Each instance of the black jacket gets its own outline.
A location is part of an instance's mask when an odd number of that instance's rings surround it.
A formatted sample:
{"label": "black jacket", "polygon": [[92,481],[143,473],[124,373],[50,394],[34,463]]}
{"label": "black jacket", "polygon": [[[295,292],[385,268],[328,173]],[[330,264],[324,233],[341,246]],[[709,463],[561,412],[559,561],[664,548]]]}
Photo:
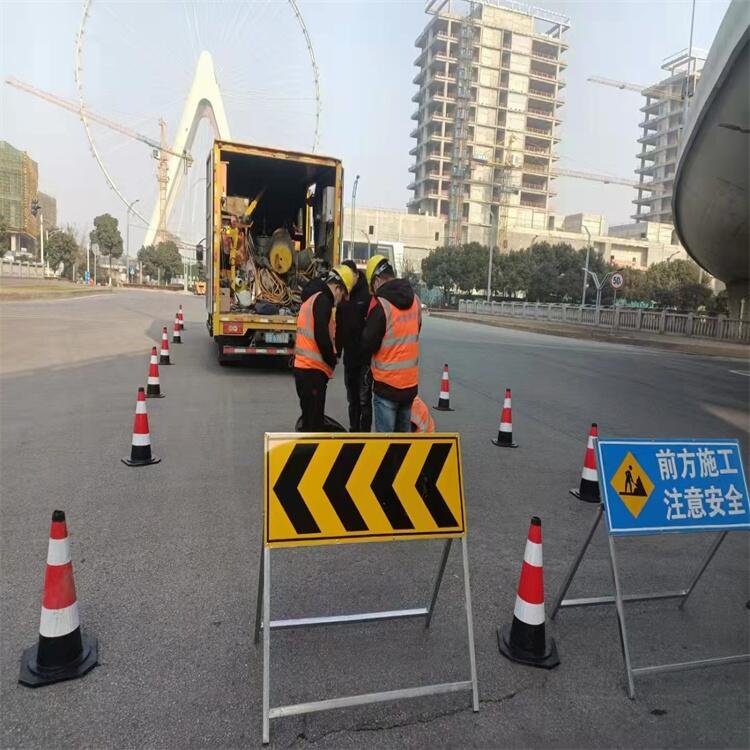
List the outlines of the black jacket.
{"label": "black jacket", "polygon": [[[317,292],[321,292],[313,303],[312,309],[314,337],[323,359],[331,368],[335,368],[337,361],[334,349],[334,344],[330,337],[329,324],[334,307],[334,297],[327,284],[322,282],[322,289],[314,288],[305,296],[305,300]],[[314,284],[314,280],[306,286],[305,291]]]}
{"label": "black jacket", "polygon": [[345,368],[357,368],[367,363],[367,359],[363,362],[361,356],[361,340],[370,303],[370,295],[366,279],[363,273],[358,272],[358,278],[348,300],[339,304],[336,311],[336,348],[338,353],[343,352],[343,359]]}
{"label": "black jacket", "polygon": [[301,301],[304,303],[309,297],[318,292],[322,292],[327,286],[324,280],[319,277],[315,277],[307,283],[302,289],[301,294]]}
{"label": "black jacket", "polygon": [[[371,305],[370,312],[367,318],[362,337],[362,351],[363,361],[369,361],[373,354],[379,350],[385,333],[386,322],[383,307],[377,302],[377,298],[381,297],[400,309],[405,310],[409,309],[413,303],[415,296],[413,289],[406,279],[394,279],[385,283],[374,293],[375,304]],[[386,399],[401,403],[409,402],[415,398],[418,392],[418,387],[399,389],[374,380],[373,389],[376,394]]]}

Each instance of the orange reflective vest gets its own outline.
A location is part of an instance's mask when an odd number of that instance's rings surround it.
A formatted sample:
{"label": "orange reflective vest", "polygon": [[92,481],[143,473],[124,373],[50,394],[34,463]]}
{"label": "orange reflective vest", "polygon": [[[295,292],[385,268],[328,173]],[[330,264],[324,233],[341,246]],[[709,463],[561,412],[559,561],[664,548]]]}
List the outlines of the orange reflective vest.
{"label": "orange reflective vest", "polygon": [[419,397],[415,397],[412,405],[410,421],[416,428],[416,432],[429,433],[435,432],[435,423],[426,404]]}
{"label": "orange reflective vest", "polygon": [[408,310],[401,310],[383,298],[377,298],[385,313],[385,332],[380,347],[371,359],[371,369],[374,380],[398,389],[414,388],[418,384],[419,332],[421,316],[421,306],[419,298],[415,295],[412,305]]}
{"label": "orange reflective vest", "polygon": [[[314,369],[321,370],[331,379],[334,370],[325,362],[315,339],[314,329],[313,308],[314,303],[321,292],[317,292],[309,297],[302,305],[298,313],[295,347],[295,356],[294,367],[301,369]],[[335,340],[335,317],[332,313],[329,323],[329,334],[333,343]]]}

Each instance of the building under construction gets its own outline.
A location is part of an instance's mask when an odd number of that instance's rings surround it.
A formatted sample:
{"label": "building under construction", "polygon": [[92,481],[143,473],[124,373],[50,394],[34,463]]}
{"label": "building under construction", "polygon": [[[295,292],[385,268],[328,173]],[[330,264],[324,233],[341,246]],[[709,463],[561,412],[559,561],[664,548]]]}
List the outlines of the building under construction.
{"label": "building under construction", "polygon": [[420,51],[415,63],[419,70],[413,81],[420,88],[412,98],[418,107],[412,118],[418,123],[411,134],[418,142],[410,152],[416,159],[410,170],[415,175],[409,187],[414,192],[408,211],[442,217],[446,224],[446,243],[455,245],[470,241],[503,246],[502,233],[508,225],[545,229],[550,199],[554,194],[552,179],[559,122],[566,42],[564,36],[570,21],[560,14],[501,0],[454,1],[429,0],[426,10],[432,17],[415,42]]}
{"label": "building under construction", "polygon": [[11,239],[11,252],[23,250],[34,252],[39,232],[37,219],[31,214],[31,203],[38,193],[38,165],[26,152],[16,149],[5,141],[0,141],[0,215],[7,224]]}
{"label": "building under construction", "polygon": [[685,123],[685,109],[700,77],[706,58],[706,52],[695,50],[691,54],[685,49],[666,59],[661,66],[668,76],[656,84],[642,90],[645,102],[640,111],[644,113],[644,119],[638,126],[643,130],[638,142],[642,148],[638,155],[639,165],[635,172],[640,175],[637,198],[633,201],[638,208],[632,218],[638,222],[647,221],[673,224],[672,209],[672,194],[681,134]]}

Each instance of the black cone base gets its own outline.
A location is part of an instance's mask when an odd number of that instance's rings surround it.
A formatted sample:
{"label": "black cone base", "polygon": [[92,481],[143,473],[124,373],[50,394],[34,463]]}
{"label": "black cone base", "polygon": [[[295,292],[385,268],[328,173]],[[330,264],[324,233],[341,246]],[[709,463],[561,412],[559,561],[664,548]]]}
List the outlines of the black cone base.
{"label": "black cone base", "polygon": [[146,396],[147,399],[156,398],[164,398],[165,394],[160,392],[155,394],[153,393],[148,393],[147,391]]}
{"label": "black cone base", "polygon": [[601,503],[599,488],[599,486],[597,482],[592,481],[582,478],[578,489],[572,488],[569,493],[583,502],[592,503]]}
{"label": "black cone base", "polygon": [[162,460],[156,457],[152,457],[148,459],[138,460],[134,460],[131,458],[124,458],[120,460],[128,466],[135,467],[141,466],[145,466],[158,463]]}
{"label": "black cone base", "polygon": [[166,360],[162,358],[160,358],[159,366],[170,366],[172,363],[168,360]]}
{"label": "black cone base", "polygon": [[434,407],[433,408],[438,411],[453,411],[455,410],[451,408],[449,404],[447,405],[443,405],[442,406],[440,402],[437,403],[439,404]]}
{"label": "black cone base", "polygon": [[600,497],[591,495],[585,495],[581,493],[579,489],[570,489],[569,491],[571,495],[584,502],[595,504],[601,503]]}
{"label": "black cone base", "polygon": [[38,664],[37,659],[38,644],[30,647],[22,653],[19,683],[33,688],[58,682],[82,677],[94,668],[98,662],[98,643],[96,638],[82,633],[82,652],[73,662],[56,668],[42,667]]}
{"label": "black cone base", "polygon": [[538,655],[520,648],[510,643],[510,636],[511,626],[506,625],[498,628],[498,644],[500,653],[507,658],[512,661],[523,664],[548,669],[552,669],[560,664],[560,661],[554,639],[550,638],[545,638],[544,654]]}
{"label": "black cone base", "polygon": [[491,439],[491,443],[496,446],[499,447],[511,448],[515,448],[519,447],[517,443],[513,442],[511,438],[511,442],[502,441],[495,439]]}
{"label": "black cone base", "polygon": [[173,338],[171,342],[173,344],[180,344],[183,342],[180,340],[176,340]]}

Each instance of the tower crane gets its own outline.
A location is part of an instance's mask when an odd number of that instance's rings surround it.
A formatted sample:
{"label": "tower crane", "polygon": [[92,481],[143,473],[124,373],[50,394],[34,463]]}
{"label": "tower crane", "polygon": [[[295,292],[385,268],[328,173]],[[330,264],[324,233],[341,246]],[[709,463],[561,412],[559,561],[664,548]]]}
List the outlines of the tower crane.
{"label": "tower crane", "polygon": [[[161,140],[157,141],[130,128],[91,111],[86,108],[85,112],[88,119],[98,123],[125,136],[143,143],[153,149],[153,157],[159,161],[157,176],[159,186],[160,216],[159,226],[161,239],[165,237],[166,229],[165,222],[166,214],[165,210],[168,180],[168,156],[177,156],[183,163],[185,171],[192,165],[193,160],[190,154],[186,151],[179,153],[168,148],[166,138],[166,124],[161,118],[159,122]],[[42,90],[15,78],[11,77],[5,80],[6,84],[81,116],[83,108],[78,104],[48,92]],[[144,223],[148,223],[144,217],[134,211]]]}
{"label": "tower crane", "polygon": [[648,86],[600,77],[588,77],[588,81],[594,83],[619,89],[620,90],[636,92],[647,96],[651,96],[666,100],[683,102],[684,96],[678,96],[666,89],[660,88],[658,85]]}

